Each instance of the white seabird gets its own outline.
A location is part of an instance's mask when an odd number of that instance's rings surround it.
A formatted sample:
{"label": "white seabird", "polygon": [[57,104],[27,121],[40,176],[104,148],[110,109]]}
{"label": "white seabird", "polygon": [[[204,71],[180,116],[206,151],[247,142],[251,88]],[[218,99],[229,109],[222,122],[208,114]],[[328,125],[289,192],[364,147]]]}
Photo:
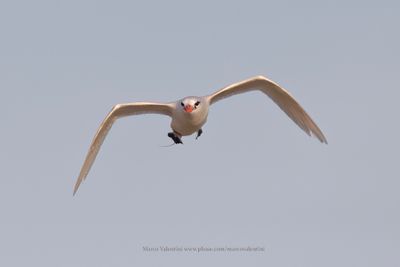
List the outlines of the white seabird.
{"label": "white seabird", "polygon": [[73,194],[75,195],[81,183],[86,177],[94,161],[107,134],[116,120],[121,117],[151,113],[166,115],[172,117],[171,125],[172,131],[167,135],[177,144],[182,144],[181,137],[197,133],[196,140],[202,133],[202,127],[206,122],[210,105],[215,103],[220,100],[233,95],[244,93],[249,91],[258,90],[266,94],[303,130],[309,135],[313,135],[323,143],[328,143],[321,130],[300,105],[288,92],[276,83],[262,76],[257,76],[225,87],[210,95],[200,97],[194,96],[186,97],[177,101],[168,103],[139,102],[120,104],[115,105],[101,124],[91,144],[87,155],[75,185]]}

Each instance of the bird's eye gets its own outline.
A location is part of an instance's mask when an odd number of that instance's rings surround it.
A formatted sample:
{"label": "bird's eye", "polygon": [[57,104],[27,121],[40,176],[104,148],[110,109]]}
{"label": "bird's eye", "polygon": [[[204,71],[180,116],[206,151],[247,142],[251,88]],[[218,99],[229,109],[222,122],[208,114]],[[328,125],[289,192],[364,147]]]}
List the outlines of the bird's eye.
{"label": "bird's eye", "polygon": [[195,106],[198,106],[200,103],[200,101],[197,101],[195,104]]}
{"label": "bird's eye", "polygon": [[185,103],[181,102],[181,106],[184,106],[184,104]]}

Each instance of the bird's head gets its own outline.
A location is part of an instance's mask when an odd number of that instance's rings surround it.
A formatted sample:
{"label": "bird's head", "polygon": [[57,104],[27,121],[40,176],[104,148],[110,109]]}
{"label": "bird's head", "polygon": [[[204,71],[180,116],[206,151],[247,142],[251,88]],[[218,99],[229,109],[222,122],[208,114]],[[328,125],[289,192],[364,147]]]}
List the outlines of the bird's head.
{"label": "bird's head", "polygon": [[185,113],[190,113],[195,112],[199,109],[201,109],[202,103],[202,99],[198,97],[188,97],[186,98],[185,98],[180,101],[180,105],[182,109]]}

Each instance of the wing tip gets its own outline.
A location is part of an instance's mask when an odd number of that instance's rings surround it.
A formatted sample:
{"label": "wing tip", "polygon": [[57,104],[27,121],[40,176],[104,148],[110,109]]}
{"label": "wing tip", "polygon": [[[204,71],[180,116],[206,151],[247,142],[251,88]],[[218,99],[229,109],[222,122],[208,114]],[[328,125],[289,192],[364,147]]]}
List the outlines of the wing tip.
{"label": "wing tip", "polygon": [[74,187],[73,194],[72,196],[74,197],[76,195],[78,188]]}
{"label": "wing tip", "polygon": [[322,132],[318,129],[319,131],[316,132],[311,129],[307,129],[309,130],[305,130],[306,134],[310,136],[310,137],[312,136],[316,138],[322,143],[328,145],[328,143],[327,139]]}
{"label": "wing tip", "polygon": [[325,139],[319,141],[323,144],[324,144],[328,145],[328,141]]}
{"label": "wing tip", "polygon": [[323,137],[323,139],[322,143],[326,143],[324,144],[328,145],[328,142],[326,138],[325,137],[324,135]]}
{"label": "wing tip", "polygon": [[75,196],[79,188],[82,181],[83,180],[79,178],[81,177],[79,177],[74,187],[73,192],[73,196]]}
{"label": "wing tip", "polygon": [[316,135],[314,134],[315,137],[323,144],[329,145],[328,144],[328,142],[325,136],[321,134],[322,135]]}

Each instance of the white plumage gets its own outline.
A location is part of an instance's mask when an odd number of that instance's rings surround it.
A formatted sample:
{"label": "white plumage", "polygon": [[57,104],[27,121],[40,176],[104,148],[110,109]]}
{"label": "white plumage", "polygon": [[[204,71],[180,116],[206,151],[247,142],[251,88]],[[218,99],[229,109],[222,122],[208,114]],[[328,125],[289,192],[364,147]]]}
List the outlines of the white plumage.
{"label": "white plumage", "polygon": [[258,76],[247,80],[227,86],[216,92],[210,95],[201,97],[186,97],[178,101],[167,103],[159,103],[141,102],[121,104],[117,104],[109,113],[100,126],[91,144],[87,155],[74,188],[74,195],[81,183],[86,177],[96,157],[103,142],[113,123],[119,118],[127,116],[151,113],[166,115],[171,117],[171,127],[173,131],[168,135],[177,143],[181,143],[181,137],[189,135],[197,132],[199,137],[202,132],[201,127],[206,123],[209,107],[218,101],[230,96],[255,90],[259,90],[269,96],[295,123],[309,135],[313,135],[323,143],[328,143],[321,130],[300,105],[287,91],[274,82],[262,76]]}

